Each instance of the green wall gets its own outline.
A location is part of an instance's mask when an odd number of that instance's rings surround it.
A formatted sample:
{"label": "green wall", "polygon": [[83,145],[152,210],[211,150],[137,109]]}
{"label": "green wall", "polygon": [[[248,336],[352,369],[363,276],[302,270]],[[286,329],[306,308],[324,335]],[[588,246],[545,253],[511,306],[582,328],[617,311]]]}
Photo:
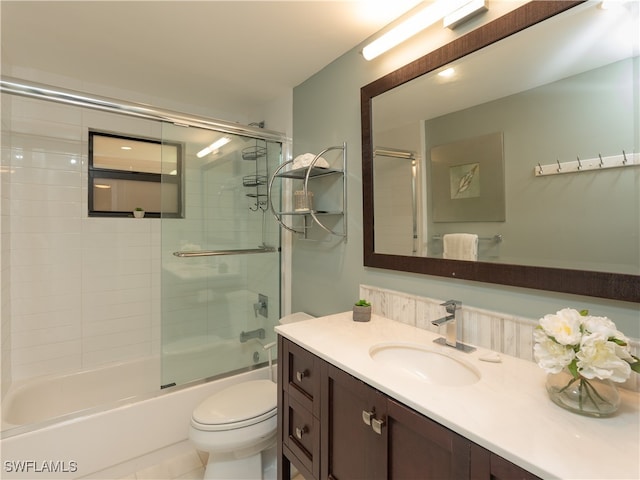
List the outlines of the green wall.
{"label": "green wall", "polygon": [[[294,155],[309,152],[318,152],[328,146],[347,142],[348,238],[346,242],[335,239],[326,241],[312,241],[295,238],[293,242],[292,267],[292,311],[304,311],[316,315],[324,315],[348,310],[357,297],[360,284],[368,284],[441,299],[457,299],[468,305],[516,315],[536,318],[564,307],[587,308],[593,314],[609,316],[628,336],[640,338],[640,308],[638,304],[525,289],[363,267],[360,111],[360,88],[399,66],[399,60],[381,57],[371,62],[365,61],[360,54],[361,47],[356,47],[295,88],[293,100],[293,133]],[[407,54],[399,50],[398,55]]]}

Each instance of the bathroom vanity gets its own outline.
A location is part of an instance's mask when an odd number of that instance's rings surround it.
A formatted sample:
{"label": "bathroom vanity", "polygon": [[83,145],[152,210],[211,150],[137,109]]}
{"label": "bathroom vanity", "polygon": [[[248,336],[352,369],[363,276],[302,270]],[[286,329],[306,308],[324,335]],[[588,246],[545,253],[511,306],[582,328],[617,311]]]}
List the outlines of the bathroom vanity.
{"label": "bathroom vanity", "polygon": [[[278,455],[280,478],[289,478],[291,463],[308,479],[403,478],[496,478],[639,478],[638,452],[640,431],[638,394],[622,390],[623,406],[614,417],[598,419],[582,417],[563,410],[551,403],[544,389],[545,373],[533,363],[480,349],[470,354],[433,343],[438,336],[430,332],[374,315],[369,323],[352,322],[349,312],[276,327],[279,336],[278,397],[279,406]],[[424,360],[441,372],[423,372],[414,363]]]}

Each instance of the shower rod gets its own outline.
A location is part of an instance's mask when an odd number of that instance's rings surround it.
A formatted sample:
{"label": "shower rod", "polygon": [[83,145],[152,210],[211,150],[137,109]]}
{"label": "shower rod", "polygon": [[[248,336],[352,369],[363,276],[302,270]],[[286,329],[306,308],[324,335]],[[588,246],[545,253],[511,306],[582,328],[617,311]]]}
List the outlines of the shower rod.
{"label": "shower rod", "polygon": [[195,257],[212,256],[235,255],[247,254],[268,253],[279,251],[279,249],[275,247],[258,247],[260,248],[248,249],[215,250],[186,251],[181,251],[173,252],[173,255],[177,257]]}
{"label": "shower rod", "polygon": [[5,76],[1,76],[0,81],[0,92],[15,95],[82,107],[157,121],[167,122],[184,127],[195,127],[267,140],[271,140],[285,143],[291,140],[284,134],[251,125],[246,126],[236,123],[162,109],[150,105],[125,101],[52,86]]}

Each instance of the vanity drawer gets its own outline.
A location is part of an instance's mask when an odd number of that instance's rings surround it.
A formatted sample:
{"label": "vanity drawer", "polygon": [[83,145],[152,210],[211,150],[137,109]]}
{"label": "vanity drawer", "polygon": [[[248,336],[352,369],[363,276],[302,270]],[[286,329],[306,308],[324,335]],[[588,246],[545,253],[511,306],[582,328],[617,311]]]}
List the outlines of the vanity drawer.
{"label": "vanity drawer", "polygon": [[312,413],[317,416],[319,414],[320,388],[320,364],[317,357],[308,351],[297,345],[283,338],[283,351],[282,355],[283,367],[283,387],[290,397],[295,400]]}
{"label": "vanity drawer", "polygon": [[284,402],[284,443],[304,468],[313,473],[315,478],[319,478],[320,450],[320,422],[311,412],[295,400],[289,397],[285,397]]}

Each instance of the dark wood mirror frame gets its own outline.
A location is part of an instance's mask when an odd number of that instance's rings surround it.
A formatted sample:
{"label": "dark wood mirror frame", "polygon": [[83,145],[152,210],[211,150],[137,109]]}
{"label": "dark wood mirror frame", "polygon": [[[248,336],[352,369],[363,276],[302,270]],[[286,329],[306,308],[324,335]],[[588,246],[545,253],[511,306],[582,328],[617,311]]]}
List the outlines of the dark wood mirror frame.
{"label": "dark wood mirror frame", "polygon": [[420,76],[582,3],[582,1],[543,1],[530,2],[503,16],[400,68],[363,87],[361,91],[363,214],[364,266],[498,284],[633,302],[640,302],[640,275],[621,274],[531,266],[449,260],[434,258],[380,254],[375,252],[374,237],[374,214],[372,136],[372,101],[374,97]]}

